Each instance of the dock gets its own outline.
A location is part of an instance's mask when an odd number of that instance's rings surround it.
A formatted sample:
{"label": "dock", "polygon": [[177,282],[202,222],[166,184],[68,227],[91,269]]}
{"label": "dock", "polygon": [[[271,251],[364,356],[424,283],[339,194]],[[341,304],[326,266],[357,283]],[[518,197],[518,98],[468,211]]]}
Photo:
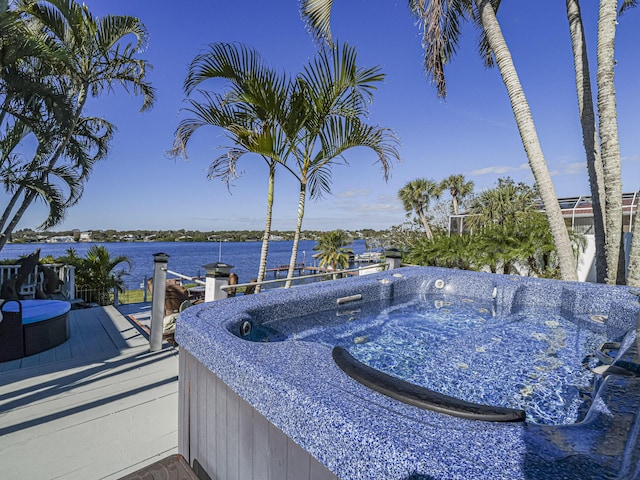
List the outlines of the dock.
{"label": "dock", "polygon": [[[304,273],[308,274],[329,273],[333,273],[333,270],[324,267],[313,265],[307,265],[303,263],[297,263],[294,269],[294,274],[302,275]],[[275,267],[266,269],[266,273],[273,273],[275,278],[280,278],[280,272],[288,273],[289,265],[280,265]]]}
{"label": "dock", "polygon": [[2,467],[1,479],[117,479],[178,451],[178,350],[166,344],[159,352],[149,352],[149,344],[141,329],[113,306],[74,310],[70,312],[71,337],[62,345],[33,356],[0,364],[0,463]]}
{"label": "dock", "polygon": [[[288,272],[289,266],[288,264],[284,265],[279,265],[275,267],[266,269],[266,273],[273,273],[275,278],[276,276],[278,279],[281,272]],[[294,273],[298,273],[300,276],[308,267],[304,263],[297,263],[294,268]]]}

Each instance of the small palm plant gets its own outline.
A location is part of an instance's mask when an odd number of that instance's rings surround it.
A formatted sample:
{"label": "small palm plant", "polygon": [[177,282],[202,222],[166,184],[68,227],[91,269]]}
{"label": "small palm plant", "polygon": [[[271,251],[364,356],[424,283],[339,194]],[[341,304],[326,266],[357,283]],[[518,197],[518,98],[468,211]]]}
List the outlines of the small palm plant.
{"label": "small palm plant", "polygon": [[130,267],[131,263],[129,258],[122,255],[111,257],[107,248],[101,245],[94,245],[89,248],[85,257],[80,257],[73,248],[67,249],[67,255],[56,260],[76,267],[75,279],[76,287],[79,291],[97,292],[97,298],[91,295],[91,299],[83,298],[87,301],[91,300],[103,305],[111,304],[111,292],[115,289],[122,294],[124,290],[124,281],[122,277],[129,273],[124,269],[115,270],[118,265],[125,263]]}
{"label": "small palm plant", "polygon": [[320,238],[318,244],[314,246],[314,250],[319,252],[320,266],[326,266],[332,269],[334,272],[340,269],[348,268],[349,264],[349,258],[353,253],[352,249],[346,247],[352,243],[350,236],[344,230],[335,230],[323,234]]}

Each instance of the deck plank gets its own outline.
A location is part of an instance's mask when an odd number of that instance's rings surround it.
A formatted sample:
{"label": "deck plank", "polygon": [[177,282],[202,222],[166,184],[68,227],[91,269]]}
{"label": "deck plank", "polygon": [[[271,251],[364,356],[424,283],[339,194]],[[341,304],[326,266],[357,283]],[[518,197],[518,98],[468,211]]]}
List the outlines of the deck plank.
{"label": "deck plank", "polygon": [[149,352],[147,340],[113,307],[70,311],[71,338],[59,347],[25,359],[0,364],[0,459],[3,480],[30,478],[67,480],[93,478],[116,479],[178,451],[178,352],[167,345],[160,352]]}

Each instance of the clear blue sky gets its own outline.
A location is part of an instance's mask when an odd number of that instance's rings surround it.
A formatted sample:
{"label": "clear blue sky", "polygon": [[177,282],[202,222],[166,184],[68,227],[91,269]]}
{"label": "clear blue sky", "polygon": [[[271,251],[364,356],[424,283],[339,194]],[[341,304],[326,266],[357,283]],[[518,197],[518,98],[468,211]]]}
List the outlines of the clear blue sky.
{"label": "clear blue sky", "polygon": [[[97,164],[80,201],[57,229],[170,229],[225,230],[262,229],[264,225],[267,171],[262,159],[245,157],[241,165],[245,173],[229,192],[222,182],[205,178],[208,162],[218,154],[214,149],[229,142],[214,127],[201,129],[191,145],[189,162],[170,160],[164,154],[171,146],[184,96],[182,85],[188,63],[212,41],[239,41],[255,47],[271,65],[294,74],[314,55],[315,46],[298,14],[297,2],[231,1],[150,2],[139,0],[85,0],[94,15],[127,14],[139,17],[151,33],[148,49],[141,55],[154,66],[149,78],[157,90],[157,102],[150,112],[138,113],[141,101],[120,89],[90,104],[90,113],[104,117],[118,127],[108,159]],[[308,201],[303,228],[323,230],[372,228],[381,229],[404,222],[405,215],[396,193],[407,182],[420,176],[439,180],[460,172],[475,183],[475,192],[492,187],[500,176],[508,175],[518,181],[533,182],[504,87],[496,69],[485,70],[476,52],[477,31],[466,27],[459,53],[447,70],[448,96],[445,102],[437,98],[423,71],[421,37],[404,1],[334,1],[333,36],[357,46],[361,65],[380,65],[388,77],[376,93],[369,122],[393,128],[401,140],[401,163],[394,165],[390,181],[386,184],[370,152],[363,150],[346,154],[351,167],[336,167],[331,195],[317,202]],[[590,194],[577,111],[572,57],[564,2],[542,0],[535,2],[503,2],[498,16],[532,109],[545,156],[559,197]],[[632,9],[623,17],[618,28],[616,80],[624,191],[634,191],[640,187],[640,58],[636,52],[640,33],[640,9]],[[292,230],[296,224],[297,184],[283,171],[277,176],[273,229]],[[595,36],[597,16],[595,2],[582,2],[588,35],[591,66],[595,67]],[[44,218],[43,208],[32,208],[17,228],[35,228]]]}

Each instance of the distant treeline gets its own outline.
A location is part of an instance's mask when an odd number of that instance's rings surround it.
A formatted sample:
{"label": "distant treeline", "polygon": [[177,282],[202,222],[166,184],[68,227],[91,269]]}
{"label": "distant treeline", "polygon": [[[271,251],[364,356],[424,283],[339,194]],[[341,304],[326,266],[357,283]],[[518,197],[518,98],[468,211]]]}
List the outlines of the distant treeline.
{"label": "distant treeline", "polygon": [[[29,229],[15,231],[11,236],[10,243],[31,243],[53,241],[56,237],[62,239],[69,237],[77,242],[199,242],[214,241],[231,242],[262,241],[263,232],[247,230],[241,231],[213,231],[203,232],[195,230],[132,230],[120,231],[111,229],[86,231],[75,230],[67,231],[46,231],[42,232]],[[361,230],[348,232],[353,239],[373,239],[386,236],[388,231],[378,231],[370,229]],[[283,240],[293,240],[294,231],[271,231],[272,241]],[[309,240],[316,240],[325,232],[308,230],[302,232],[302,239]]]}

